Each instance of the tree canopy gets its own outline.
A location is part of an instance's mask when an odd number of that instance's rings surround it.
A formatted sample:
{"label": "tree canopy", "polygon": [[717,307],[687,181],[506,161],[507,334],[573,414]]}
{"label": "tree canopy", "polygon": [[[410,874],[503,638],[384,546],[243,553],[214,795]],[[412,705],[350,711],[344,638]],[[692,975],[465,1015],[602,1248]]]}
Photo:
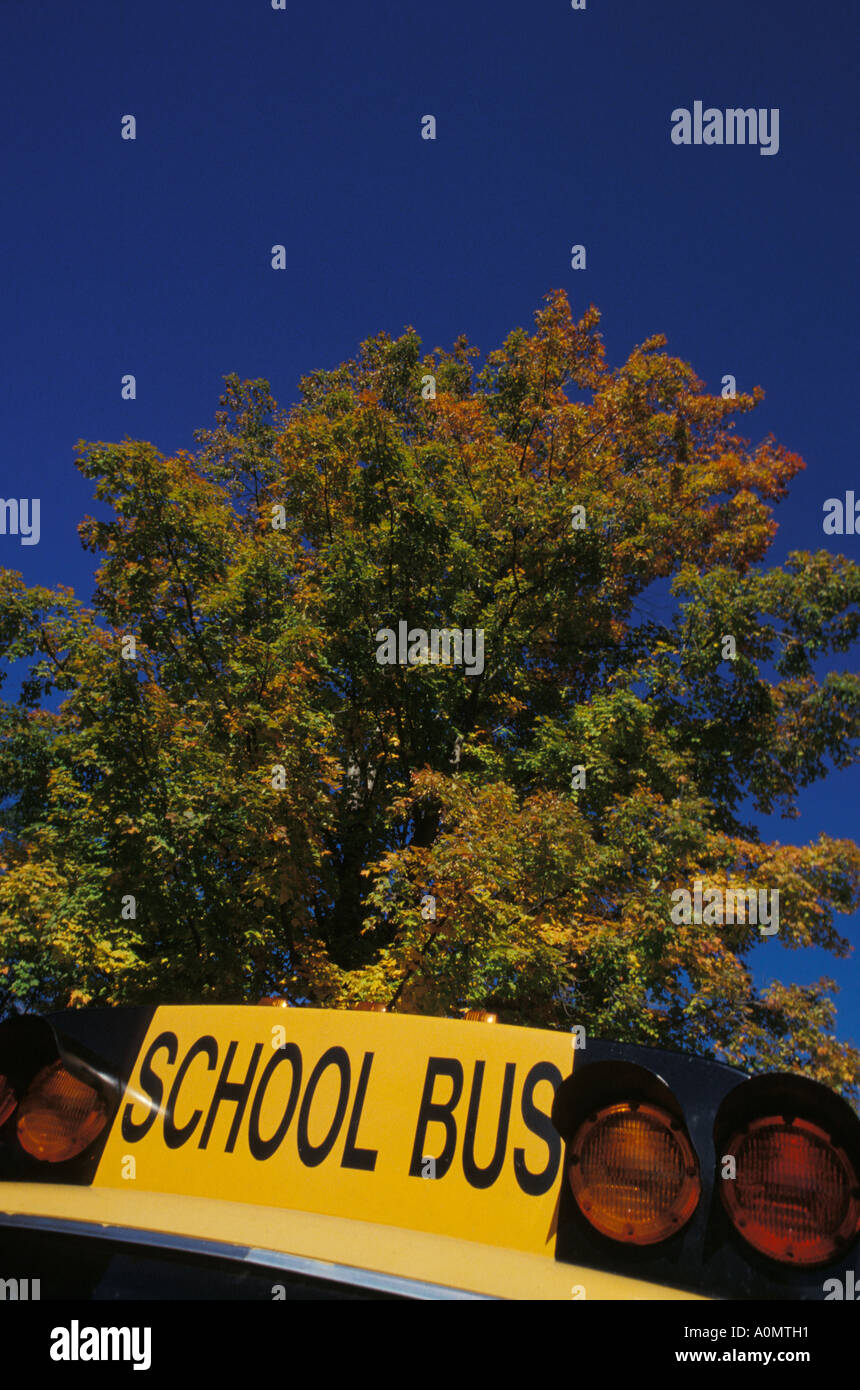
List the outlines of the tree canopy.
{"label": "tree canopy", "polygon": [[[780,891],[780,945],[848,953],[834,922],[860,902],[860,848],[822,835],[807,846],[762,842],[755,813],[797,814],[798,790],[858,757],[860,677],[820,671],[822,656],[849,651],[859,632],[860,567],[838,554],[793,552],[782,566],[764,564],[776,532],[774,510],[803,461],[770,438],[754,446],[734,431],[762,394],[714,395],[655,335],[611,369],[592,307],[576,322],[561,291],[482,362],[466,339],[425,354],[414,330],[369,338],[352,361],[302,378],[298,403],[281,411],[266,381],[229,376],[213,428],[196,432],[197,450],[166,457],[148,441],[79,443],[77,460],[107,519],[85,518],[79,533],[99,564],[91,604],[1,572],[0,656],[27,669],[19,697],[1,703],[0,1005],[253,1000],[272,993],[322,1006],[377,1001],[396,1009],[440,1014],[481,1004],[507,1022],[585,1028],[588,1033],[699,1051],[745,1066],[796,1068],[849,1093],[860,1078],[860,1054],[834,1037],[834,982],[755,988],[749,962],[761,935],[755,923],[674,922],[675,888],[760,886]],[[407,628],[482,630],[486,649],[480,674],[446,663],[379,664],[377,632]]]}

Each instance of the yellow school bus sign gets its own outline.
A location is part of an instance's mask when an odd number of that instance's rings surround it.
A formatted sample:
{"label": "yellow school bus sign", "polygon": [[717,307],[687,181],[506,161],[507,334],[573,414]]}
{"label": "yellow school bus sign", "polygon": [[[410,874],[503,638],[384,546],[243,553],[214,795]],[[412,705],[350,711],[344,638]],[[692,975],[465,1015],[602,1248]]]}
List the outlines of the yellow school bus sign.
{"label": "yellow school bus sign", "polygon": [[[211,1288],[241,1265],[234,1287],[246,1288],[245,1267],[287,1277],[292,1290],[358,1288],[370,1296],[600,1299],[730,1297],[819,1298],[823,1283],[855,1268],[860,1242],[860,1120],[846,1100],[815,1081],[788,1073],[749,1075],[713,1060],[596,1039],[561,1032],[376,1012],[283,1008],[261,1006],[168,1006],[8,1020],[0,1027],[0,1236],[5,1226],[104,1241],[106,1251],[153,1246]],[[826,1170],[833,1200],[820,1202],[821,1173]]]}
{"label": "yellow school bus sign", "polygon": [[156,1009],[97,1170],[94,1187],[122,1187],[129,1158],[133,1157],[137,1188],[364,1220],[552,1256],[562,1165],[562,1142],[549,1117],[555,1091],[572,1070],[574,1053],[572,1036],[549,1031],[406,1016],[304,1009],[274,1013],[269,1007],[170,1007]]}

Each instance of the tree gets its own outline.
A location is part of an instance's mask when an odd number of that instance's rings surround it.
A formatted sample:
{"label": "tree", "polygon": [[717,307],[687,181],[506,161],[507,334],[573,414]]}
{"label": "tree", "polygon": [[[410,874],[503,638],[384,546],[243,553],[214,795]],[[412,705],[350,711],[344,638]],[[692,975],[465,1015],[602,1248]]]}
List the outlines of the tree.
{"label": "tree", "polygon": [[[482,1003],[510,1022],[563,1026],[712,1054],[746,1066],[789,1066],[850,1092],[860,1077],[860,1054],[834,1039],[833,982],[754,989],[749,960],[761,932],[753,921],[674,920],[677,889],[779,891],[780,944],[848,952],[833,923],[860,902],[860,849],[823,835],[806,847],[763,843],[751,822],[757,811],[797,816],[797,790],[858,757],[859,677],[818,671],[823,656],[849,651],[857,636],[860,568],[838,554],[794,552],[783,566],[763,565],[776,531],[774,508],[803,462],[770,438],[754,447],[733,431],[762,395],[713,396],[658,335],[636,348],[618,370],[607,366],[595,308],[576,321],[560,292],[479,367],[466,339],[423,356],[415,331],[366,340],[354,361],[304,377],[297,406],[280,412],[266,383],[229,377],[213,429],[197,432],[198,451],[165,458],[148,442],[78,444],[79,466],[110,514],[81,524],[83,543],[99,557],[93,605],[2,575],[0,652],[29,664],[19,700],[1,705],[3,825],[0,926],[5,1004],[241,999],[281,992],[295,1003],[387,1002],[390,1008],[440,1013]],[[483,632],[484,665],[379,663],[380,632],[416,629]]]}

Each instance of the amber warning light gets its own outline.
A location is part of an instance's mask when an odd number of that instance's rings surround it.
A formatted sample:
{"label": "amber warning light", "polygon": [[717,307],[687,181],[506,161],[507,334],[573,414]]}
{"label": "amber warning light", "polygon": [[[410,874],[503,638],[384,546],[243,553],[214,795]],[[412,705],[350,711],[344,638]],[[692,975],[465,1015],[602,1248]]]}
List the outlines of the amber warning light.
{"label": "amber warning light", "polygon": [[680,1231],[695,1211],[701,1192],[698,1164],[692,1147],[677,1119],[652,1104],[620,1101],[589,1116],[576,1132],[570,1155],[569,1179],[579,1210],[595,1229],[614,1240],[637,1245],[653,1245]]}
{"label": "amber warning light", "polygon": [[107,1106],[95,1089],[70,1073],[60,1060],[44,1068],[34,1079],[19,1106],[17,1120],[17,1135],[21,1147],[33,1157],[46,1162],[57,1163],[78,1156],[99,1134],[107,1122]]}

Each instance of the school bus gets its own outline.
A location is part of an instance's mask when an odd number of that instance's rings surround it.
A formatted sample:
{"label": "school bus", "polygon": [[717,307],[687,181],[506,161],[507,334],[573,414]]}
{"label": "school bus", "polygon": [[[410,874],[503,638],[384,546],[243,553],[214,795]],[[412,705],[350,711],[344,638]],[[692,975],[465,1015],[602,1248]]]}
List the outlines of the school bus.
{"label": "school bus", "polygon": [[856,1266],[860,1216],[860,1121],[845,1100],[808,1079],[785,1073],[754,1076],[703,1058],[555,1031],[504,1025],[480,1010],[457,1020],[378,1011],[275,1007],[258,1005],[81,1009],[39,1017],[20,1015],[0,1024],[0,1271],[42,1298],[193,1298],[823,1299],[826,1282]]}

